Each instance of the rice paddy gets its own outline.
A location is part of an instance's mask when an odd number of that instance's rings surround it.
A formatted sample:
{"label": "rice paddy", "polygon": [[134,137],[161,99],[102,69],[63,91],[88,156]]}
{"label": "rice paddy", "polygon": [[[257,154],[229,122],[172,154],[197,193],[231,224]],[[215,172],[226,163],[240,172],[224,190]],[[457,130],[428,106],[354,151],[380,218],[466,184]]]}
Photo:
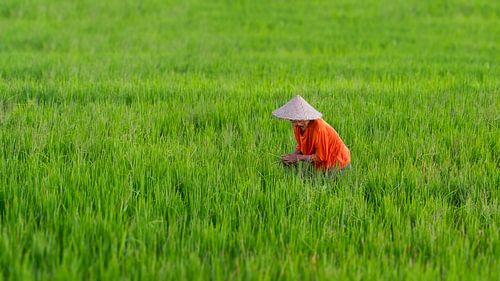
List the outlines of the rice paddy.
{"label": "rice paddy", "polygon": [[[500,4],[494,1],[374,1],[107,1],[8,0],[0,2],[0,280],[403,280],[499,280],[500,92],[499,66]],[[325,120],[335,128],[351,151],[352,169],[337,180],[311,171],[305,165],[292,170],[279,164],[279,156],[295,149],[291,123],[273,118],[271,112],[298,93],[322,113]]]}

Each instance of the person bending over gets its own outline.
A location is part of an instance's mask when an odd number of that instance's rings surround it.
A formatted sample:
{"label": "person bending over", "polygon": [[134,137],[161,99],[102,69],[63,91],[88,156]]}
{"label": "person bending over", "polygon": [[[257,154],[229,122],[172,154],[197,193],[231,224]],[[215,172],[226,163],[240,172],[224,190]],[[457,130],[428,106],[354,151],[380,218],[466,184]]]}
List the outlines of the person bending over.
{"label": "person bending over", "polygon": [[301,97],[297,95],[284,105],[271,113],[276,117],[288,120],[293,124],[294,134],[297,144],[296,149],[292,153],[281,156],[282,162],[286,165],[293,165],[300,161],[311,162],[318,170],[329,171],[342,171],[350,166],[351,157],[349,149],[344,143],[335,129],[322,119],[322,113],[319,112]]}

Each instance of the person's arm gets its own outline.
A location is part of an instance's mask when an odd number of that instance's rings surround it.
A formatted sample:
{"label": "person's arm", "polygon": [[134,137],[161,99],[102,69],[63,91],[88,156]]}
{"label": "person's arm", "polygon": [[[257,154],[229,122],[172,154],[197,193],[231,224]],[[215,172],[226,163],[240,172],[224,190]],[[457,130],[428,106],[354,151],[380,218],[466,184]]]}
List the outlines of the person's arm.
{"label": "person's arm", "polygon": [[309,155],[297,155],[297,160],[300,161],[314,162],[318,159],[317,158],[316,154],[313,154]]}
{"label": "person's arm", "polygon": [[293,164],[299,161],[298,156],[300,156],[303,154],[302,153],[299,148],[299,142],[298,129],[296,128],[294,128],[294,136],[297,142],[296,148],[295,149],[292,153],[284,155],[281,156],[281,160],[282,160],[284,164]]}
{"label": "person's arm", "polygon": [[308,155],[299,154],[295,153],[291,153],[293,154],[286,155],[282,157],[282,161],[287,164],[292,164],[301,161],[313,162],[317,161],[317,157],[316,154]]}

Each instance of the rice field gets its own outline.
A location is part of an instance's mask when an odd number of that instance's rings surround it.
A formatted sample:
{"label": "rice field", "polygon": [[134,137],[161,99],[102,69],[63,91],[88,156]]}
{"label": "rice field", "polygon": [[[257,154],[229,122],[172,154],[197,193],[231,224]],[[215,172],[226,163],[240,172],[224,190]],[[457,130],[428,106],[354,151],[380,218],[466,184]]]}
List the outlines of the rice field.
{"label": "rice field", "polygon": [[[500,280],[499,206],[500,164],[500,2],[487,0],[378,1],[194,1],[2,0],[0,10],[0,280]],[[279,162],[279,156],[292,151],[295,145],[291,123],[274,118],[270,113],[298,93],[315,106],[338,132],[351,151],[352,169],[341,178],[333,179],[311,171],[305,166],[287,170]]]}

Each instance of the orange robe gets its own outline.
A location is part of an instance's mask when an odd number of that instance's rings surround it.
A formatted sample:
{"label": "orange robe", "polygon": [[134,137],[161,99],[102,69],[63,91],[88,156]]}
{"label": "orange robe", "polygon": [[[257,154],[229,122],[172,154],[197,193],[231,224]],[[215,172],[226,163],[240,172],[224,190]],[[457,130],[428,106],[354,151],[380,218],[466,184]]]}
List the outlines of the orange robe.
{"label": "orange robe", "polygon": [[297,149],[304,155],[308,155],[317,154],[316,168],[319,169],[328,170],[332,168],[342,168],[350,163],[350,152],[346,145],[345,145],[336,131],[327,123],[322,118],[310,121],[303,133],[299,127],[294,127],[294,133],[297,143]]}

